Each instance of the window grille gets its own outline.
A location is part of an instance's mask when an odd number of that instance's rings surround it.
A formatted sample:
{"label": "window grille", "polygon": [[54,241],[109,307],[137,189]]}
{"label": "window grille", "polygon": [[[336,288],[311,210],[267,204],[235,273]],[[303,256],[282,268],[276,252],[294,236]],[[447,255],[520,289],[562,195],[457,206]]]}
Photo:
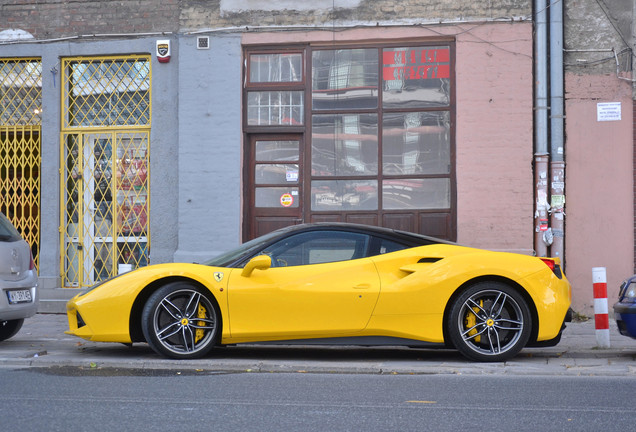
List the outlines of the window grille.
{"label": "window grille", "polygon": [[61,269],[65,286],[74,287],[91,286],[106,279],[149,263],[150,237],[148,221],[149,205],[150,68],[149,56],[131,56],[126,57],[72,58],[63,60],[63,101],[61,145],[61,161],[63,172],[61,191],[63,197],[61,215],[63,255]]}
{"label": "window grille", "polygon": [[12,222],[30,245],[36,266],[39,270],[40,228],[40,190],[41,142],[40,138],[42,107],[42,67],[40,58],[0,58],[0,209]]}

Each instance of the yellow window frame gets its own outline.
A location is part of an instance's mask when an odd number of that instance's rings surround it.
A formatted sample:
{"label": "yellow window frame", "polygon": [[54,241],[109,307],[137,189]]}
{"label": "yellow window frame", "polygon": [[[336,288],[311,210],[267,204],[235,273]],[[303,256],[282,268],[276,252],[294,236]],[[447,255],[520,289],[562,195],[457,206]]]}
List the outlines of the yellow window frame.
{"label": "yellow window frame", "polygon": [[61,85],[62,89],[62,128],[60,136],[60,189],[61,193],[60,234],[61,253],[60,272],[65,287],[87,287],[126,271],[147,265],[149,261],[150,239],[148,216],[150,207],[149,172],[151,101],[151,78],[150,55],[131,55],[127,56],[75,57],[62,59]]}

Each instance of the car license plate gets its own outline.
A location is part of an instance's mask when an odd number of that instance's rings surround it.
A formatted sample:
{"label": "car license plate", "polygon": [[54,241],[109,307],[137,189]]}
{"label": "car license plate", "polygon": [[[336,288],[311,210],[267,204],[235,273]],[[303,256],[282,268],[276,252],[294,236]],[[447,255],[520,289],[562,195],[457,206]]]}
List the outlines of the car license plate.
{"label": "car license plate", "polygon": [[8,291],[9,304],[32,302],[32,298],[30,290],[16,290],[12,291]]}

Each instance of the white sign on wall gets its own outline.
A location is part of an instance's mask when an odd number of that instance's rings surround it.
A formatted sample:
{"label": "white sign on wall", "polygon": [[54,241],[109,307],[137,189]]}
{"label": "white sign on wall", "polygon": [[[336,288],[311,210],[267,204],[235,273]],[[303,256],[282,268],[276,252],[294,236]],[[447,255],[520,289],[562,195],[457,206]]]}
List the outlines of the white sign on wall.
{"label": "white sign on wall", "polygon": [[597,103],[597,121],[621,121],[621,102],[609,102],[607,103]]}

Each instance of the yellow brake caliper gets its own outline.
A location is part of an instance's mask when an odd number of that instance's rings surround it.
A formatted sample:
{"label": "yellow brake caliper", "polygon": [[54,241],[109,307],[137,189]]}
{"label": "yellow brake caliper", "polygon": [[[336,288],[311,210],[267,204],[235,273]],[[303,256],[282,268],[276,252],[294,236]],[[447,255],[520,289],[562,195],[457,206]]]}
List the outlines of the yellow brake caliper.
{"label": "yellow brake caliper", "polygon": [[[207,310],[200,304],[198,304],[197,318],[205,318]],[[204,336],[206,332],[202,329],[197,329],[195,333],[195,343],[199,342]],[[197,325],[201,326],[205,326],[205,322],[201,321],[197,321]]]}
{"label": "yellow brake caliper", "polygon": [[[480,310],[478,307],[473,307],[472,309],[474,313],[467,312],[465,319],[465,328],[473,328],[469,333],[468,332],[468,336],[475,336],[478,332],[477,328],[474,328],[476,324],[476,316]],[[481,343],[481,336],[476,336],[473,340],[477,343]],[[483,300],[480,301],[480,305],[483,309]]]}

